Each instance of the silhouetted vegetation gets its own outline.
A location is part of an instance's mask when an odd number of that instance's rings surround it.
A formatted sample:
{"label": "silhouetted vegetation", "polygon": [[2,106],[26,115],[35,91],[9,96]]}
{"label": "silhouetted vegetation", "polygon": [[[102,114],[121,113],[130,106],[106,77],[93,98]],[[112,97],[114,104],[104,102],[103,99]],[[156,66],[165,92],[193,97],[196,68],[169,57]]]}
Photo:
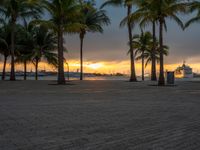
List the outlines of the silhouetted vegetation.
{"label": "silhouetted vegetation", "polygon": [[[160,68],[158,85],[165,85],[164,70],[164,55],[168,55],[168,47],[163,43],[164,31],[167,31],[167,24],[166,19],[172,19],[183,29],[189,27],[191,24],[200,20],[200,2],[196,1],[174,0],[107,0],[102,4],[101,9],[97,8],[94,0],[21,0],[5,0],[0,2],[0,52],[3,57],[2,81],[5,79],[6,65],[9,58],[11,63],[10,80],[15,80],[15,64],[18,63],[23,64],[24,68],[24,80],[26,80],[27,64],[33,63],[35,67],[35,78],[37,81],[38,64],[43,60],[57,68],[58,68],[58,84],[65,84],[64,67],[65,60],[64,55],[66,49],[64,46],[64,33],[78,34],[80,38],[80,80],[83,80],[83,43],[85,35],[89,32],[103,32],[103,26],[107,25],[111,22],[106,13],[106,11],[102,9],[106,6],[121,6],[126,8],[127,14],[120,24],[121,27],[126,26],[128,30],[130,65],[130,81],[137,81],[135,67],[135,60],[142,60],[142,78],[144,81],[144,68],[151,62],[151,81],[157,81],[156,70],[156,64],[159,63]],[[180,13],[189,14],[187,13],[197,12],[195,17],[191,19],[184,25],[179,16]],[[135,35],[135,25],[139,25],[142,30],[140,35]],[[145,30],[147,26],[152,26],[152,32],[146,32]],[[43,17],[46,11],[49,15],[48,19]],[[160,29],[158,33],[156,33],[156,28]]]}

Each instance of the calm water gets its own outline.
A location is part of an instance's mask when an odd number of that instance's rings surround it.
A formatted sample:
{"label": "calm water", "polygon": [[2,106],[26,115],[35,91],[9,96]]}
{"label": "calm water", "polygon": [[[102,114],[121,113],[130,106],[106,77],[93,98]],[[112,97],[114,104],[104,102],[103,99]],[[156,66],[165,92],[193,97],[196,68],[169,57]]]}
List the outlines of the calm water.
{"label": "calm water", "polygon": [[[128,76],[95,76],[93,77],[84,77],[84,80],[122,80],[126,81],[127,80],[128,82],[129,78]],[[45,76],[41,77],[38,77],[38,80],[57,80],[57,77],[55,76]],[[183,79],[176,79],[176,81],[200,81],[200,78],[185,78]],[[77,77],[70,77],[70,80],[79,80],[79,78]],[[21,77],[17,76],[16,79],[21,80],[23,80],[23,77],[19,76]],[[32,77],[27,77],[28,80],[33,80],[36,78]],[[138,80],[141,80],[140,76],[139,78],[138,76]],[[149,78],[144,79],[147,80],[149,80]],[[6,78],[9,79],[9,77]],[[67,76],[66,79],[67,81]]]}
{"label": "calm water", "polygon": [[[123,76],[124,77],[110,76],[96,76],[92,77],[84,77],[85,80],[127,80],[130,78]],[[38,77],[39,80],[57,80],[57,76],[44,76],[42,77]],[[79,80],[79,78],[77,77],[71,77],[68,79],[72,80]],[[27,77],[28,80],[33,80],[36,78],[32,77]],[[22,77],[16,77],[17,79],[21,80],[24,78]],[[66,76],[66,81],[68,78]]]}

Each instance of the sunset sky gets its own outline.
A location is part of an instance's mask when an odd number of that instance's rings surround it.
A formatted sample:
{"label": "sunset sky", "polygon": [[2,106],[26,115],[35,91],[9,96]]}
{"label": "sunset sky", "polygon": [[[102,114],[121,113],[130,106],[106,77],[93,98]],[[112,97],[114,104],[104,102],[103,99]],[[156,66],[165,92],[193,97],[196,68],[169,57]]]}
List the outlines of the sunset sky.
{"label": "sunset sky", "polygon": [[[127,44],[128,39],[127,38],[127,28],[119,28],[119,23],[126,14],[126,10],[124,8],[120,8],[106,7],[107,13],[111,20],[111,25],[105,28],[104,34],[97,34],[99,33],[91,34],[87,34],[84,45],[84,60],[88,63],[99,63],[103,62],[106,66],[102,65],[102,67],[107,67],[110,71],[129,72],[129,57],[127,54],[128,47]],[[166,65],[166,69],[173,69],[180,65],[185,61],[193,68],[195,72],[200,72],[200,24],[194,24],[184,31],[181,30],[179,26],[175,25],[177,24],[170,20],[167,22],[168,30],[164,38],[166,43],[170,48],[169,56],[165,60]],[[66,36],[66,46],[69,50],[69,53],[65,56],[67,56],[68,60],[77,60],[79,57],[79,43],[78,34],[73,36]],[[191,14],[190,16],[180,16],[185,22],[195,14]],[[98,0],[96,5],[100,6],[102,4],[102,0]],[[137,34],[140,30],[136,27],[133,32]],[[140,64],[137,64],[138,72],[140,68]],[[106,68],[102,68],[102,70],[106,70]],[[150,31],[150,28],[145,29]]]}
{"label": "sunset sky", "polygon": [[[123,8],[114,8],[109,6],[105,8],[107,10],[107,14],[111,19],[111,25],[103,28],[105,29],[103,34],[95,33],[88,33],[85,38],[84,45],[84,55],[85,67],[84,65],[85,72],[90,72],[113,73],[118,72],[125,73],[129,73],[129,57],[127,54],[128,47],[127,44],[128,39],[127,36],[127,28],[119,28],[119,24],[120,22],[126,14],[126,10]],[[172,21],[170,19],[167,23],[168,27],[168,30],[164,37],[166,46],[167,44],[170,48],[169,55],[165,60],[166,65],[165,69],[173,70],[184,61],[193,68],[195,72],[200,72],[200,24],[194,24],[184,31],[183,31]],[[66,40],[65,46],[68,50],[68,52],[65,56],[70,66],[70,71],[76,71],[79,67],[79,51],[80,47],[78,35],[65,35],[65,42]],[[39,65],[41,69],[53,70],[51,68],[43,63]],[[194,15],[180,17],[185,21],[186,21]],[[136,65],[138,74],[140,74],[140,61]],[[137,26],[133,31],[134,35],[140,32]],[[103,2],[102,0],[97,0],[97,6],[99,7]],[[146,71],[149,72],[149,66]],[[146,28],[147,31],[151,28]],[[18,67],[19,70],[22,67]],[[33,66],[28,69],[32,68],[33,70]]]}

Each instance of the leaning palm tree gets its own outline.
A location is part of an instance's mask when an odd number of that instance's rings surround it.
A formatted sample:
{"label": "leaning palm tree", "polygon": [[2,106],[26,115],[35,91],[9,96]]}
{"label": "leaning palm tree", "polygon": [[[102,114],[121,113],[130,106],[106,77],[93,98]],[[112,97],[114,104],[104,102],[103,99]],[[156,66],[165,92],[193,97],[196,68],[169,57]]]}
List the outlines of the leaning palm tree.
{"label": "leaning palm tree", "polygon": [[78,8],[77,1],[75,0],[46,0],[45,2],[45,6],[48,11],[50,12],[51,17],[52,18],[48,21],[43,22],[45,23],[50,27],[57,33],[58,41],[58,80],[58,84],[65,84],[64,67],[64,45],[63,47],[64,42],[63,38],[63,34],[68,32],[68,31],[73,29],[76,28],[76,24],[74,22],[77,18]]}
{"label": "leaning palm tree", "polygon": [[[108,0],[100,7],[103,7],[107,5],[118,6],[125,6],[127,9],[127,17],[128,19],[132,12],[132,9],[133,5],[137,4],[141,2],[141,0]],[[131,73],[130,82],[132,82],[137,81],[135,67],[135,63],[134,59],[135,59],[134,53],[134,49],[132,44],[128,45],[130,46],[130,59],[131,69]],[[129,19],[128,20],[126,23],[128,29],[129,39],[129,43],[131,43],[132,39],[132,29],[134,24],[132,21],[131,23]],[[123,22],[121,25],[125,25]]]}
{"label": "leaning palm tree", "polygon": [[49,30],[46,26],[40,25],[41,26],[36,26],[32,28],[34,43],[34,49],[32,53],[32,61],[35,67],[35,80],[38,80],[38,66],[42,59],[46,60],[50,65],[52,65],[57,68],[58,62],[57,57],[58,59],[58,55],[55,52],[55,51],[57,47],[57,37],[53,31]]}
{"label": "leaning palm tree", "polygon": [[80,40],[80,80],[83,80],[83,41],[85,36],[87,32],[93,32],[91,33],[98,32],[103,33],[103,29],[102,26],[107,25],[111,22],[110,21],[106,14],[104,10],[98,10],[92,6],[92,4],[88,2],[86,3],[81,2],[80,16],[79,18],[80,28],[78,28],[76,29],[79,34]]}
{"label": "leaning palm tree", "polygon": [[10,80],[15,80],[15,50],[15,38],[16,26],[16,22],[21,18],[39,17],[39,15],[42,11],[40,6],[39,4],[40,0],[27,0],[29,1],[23,0],[5,0],[1,3],[0,8],[0,14],[4,15],[10,22],[11,24],[11,69]]}
{"label": "leaning palm tree", "polygon": [[152,48],[150,46],[152,42],[152,34],[149,32],[145,32],[145,33],[142,31],[141,35],[137,35],[133,36],[132,41],[133,46],[136,51],[135,52],[136,57],[137,55],[136,60],[142,60],[142,79],[144,82],[144,67],[145,59],[146,51],[150,51],[148,50]]}

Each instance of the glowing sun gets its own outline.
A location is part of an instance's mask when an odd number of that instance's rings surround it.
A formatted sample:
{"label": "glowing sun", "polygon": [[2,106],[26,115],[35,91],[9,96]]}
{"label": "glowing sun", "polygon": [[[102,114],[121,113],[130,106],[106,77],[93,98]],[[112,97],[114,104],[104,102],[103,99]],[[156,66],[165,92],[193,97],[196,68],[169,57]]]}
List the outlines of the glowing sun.
{"label": "glowing sun", "polygon": [[104,64],[96,63],[94,64],[88,64],[87,67],[95,70],[96,69],[98,69],[102,67],[103,65]]}

